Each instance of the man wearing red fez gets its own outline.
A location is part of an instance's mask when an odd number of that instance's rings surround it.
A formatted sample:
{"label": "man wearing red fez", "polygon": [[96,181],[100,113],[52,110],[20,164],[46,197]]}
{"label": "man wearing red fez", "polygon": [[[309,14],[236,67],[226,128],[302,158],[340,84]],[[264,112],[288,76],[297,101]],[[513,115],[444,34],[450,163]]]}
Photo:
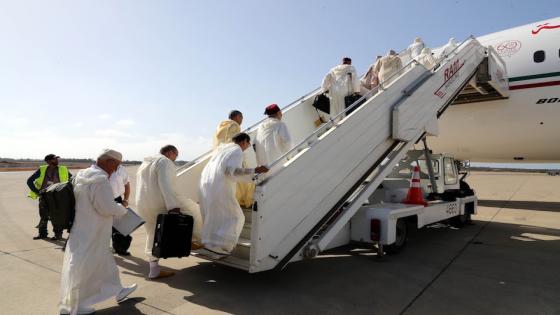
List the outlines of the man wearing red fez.
{"label": "man wearing red fez", "polygon": [[283,114],[277,104],[271,104],[265,108],[265,114],[269,117],[263,121],[258,128],[255,138],[255,147],[258,165],[265,165],[270,166],[273,162],[291,149],[291,137],[286,124],[281,121]]}

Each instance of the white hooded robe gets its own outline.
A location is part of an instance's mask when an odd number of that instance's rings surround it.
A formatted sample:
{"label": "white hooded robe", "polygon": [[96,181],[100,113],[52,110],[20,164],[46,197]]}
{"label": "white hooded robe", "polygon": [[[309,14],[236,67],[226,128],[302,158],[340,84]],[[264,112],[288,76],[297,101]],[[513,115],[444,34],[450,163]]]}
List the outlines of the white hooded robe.
{"label": "white hooded robe", "polygon": [[418,55],[420,55],[422,50],[425,46],[425,45],[421,38],[416,38],[412,44],[407,48],[408,53],[409,53],[411,59],[415,59]]}
{"label": "white hooded robe", "polygon": [[76,176],[74,184],[75,204],[75,219],[68,240],[64,256],[61,277],[61,297],[60,310],[76,315],[79,305],[87,307],[117,295],[122,288],[116,263],[110,248],[110,241],[114,216],[124,215],[127,211],[123,206],[115,202],[113,198],[113,192],[106,172],[95,165],[81,171]]}
{"label": "white hooded robe", "polygon": [[416,60],[427,69],[431,69],[435,66],[437,62],[430,49],[428,48],[424,48],[421,53],[417,58]]}
{"label": "white hooded robe", "polygon": [[245,217],[236,199],[236,182],[241,181],[251,181],[251,175],[255,172],[251,169],[242,169],[243,153],[239,145],[232,143],[220,145],[216,150],[201,174],[200,185],[200,207],[203,220],[202,234],[201,236],[202,242],[206,248],[219,253],[230,253],[236,246],[244,224]]}
{"label": "white hooded robe", "polygon": [[377,61],[374,70],[378,73],[379,81],[383,88],[385,88],[399,76],[395,74],[403,68],[402,62],[399,56],[397,55],[388,54]]}
{"label": "white hooded robe", "polygon": [[449,56],[457,46],[458,46],[456,41],[455,38],[450,38],[447,44],[442,47],[438,58],[440,60],[444,58],[446,57],[444,56]]}
{"label": "white hooded robe", "polygon": [[135,200],[138,212],[146,222],[144,225],[147,235],[145,252],[151,261],[157,261],[157,258],[152,256],[152,250],[157,219],[158,214],[165,214],[170,210],[176,208],[181,208],[181,212],[193,216],[194,221],[193,238],[196,241],[200,233],[202,223],[199,211],[194,202],[187,198],[180,198],[177,192],[176,181],[176,167],[173,161],[172,161],[162,154],[146,157],[137,171]]}
{"label": "white hooded robe", "polygon": [[269,117],[260,124],[257,130],[254,142],[257,162],[258,165],[263,165],[268,166],[291,149],[291,137],[287,125],[282,121],[276,118]]}
{"label": "white hooded robe", "polygon": [[330,116],[333,118],[345,110],[345,105],[344,98],[349,95],[355,93],[360,93],[360,78],[358,78],[355,68],[351,65],[346,64],[342,64],[336,66],[330,70],[324,78],[321,86],[323,91],[329,91],[328,95],[330,99]]}

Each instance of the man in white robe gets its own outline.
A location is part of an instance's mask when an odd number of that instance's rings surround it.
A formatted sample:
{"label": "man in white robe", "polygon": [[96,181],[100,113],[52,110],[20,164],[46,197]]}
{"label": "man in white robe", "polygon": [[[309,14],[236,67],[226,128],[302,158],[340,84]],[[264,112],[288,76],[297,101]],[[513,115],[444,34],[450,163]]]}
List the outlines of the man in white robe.
{"label": "man in white robe", "polygon": [[458,45],[455,39],[453,37],[449,39],[448,43],[441,48],[438,58],[439,60],[437,61],[441,61],[444,58],[450,55],[455,49]]}
{"label": "man in white robe", "polygon": [[158,258],[152,255],[157,218],[158,214],[165,214],[169,212],[180,212],[181,203],[175,191],[176,171],[176,167],[174,163],[179,153],[177,148],[172,145],[166,145],[160,149],[160,153],[150,157],[146,157],[138,169],[136,179],[137,183],[135,196],[137,209],[139,213],[145,221],[144,227],[147,235],[145,253],[148,257],[149,261],[149,279],[157,279],[171,276],[175,273],[169,271],[161,270]]}
{"label": "man in white robe", "polygon": [[[347,57],[342,59],[342,64],[338,65],[331,69],[323,79],[321,87],[323,92],[327,92],[330,99],[330,115],[332,119],[345,110],[345,103],[344,99],[345,97],[354,93],[360,93],[360,80],[357,75],[355,68],[351,64],[351,59]],[[334,121],[338,121],[342,119],[341,117]]]}
{"label": "man in white robe", "polygon": [[[221,122],[218,126],[214,138],[214,149],[218,147],[219,145],[232,142],[232,137],[241,132],[241,126],[243,119],[243,114],[237,110],[232,110],[229,115],[229,119]],[[237,185],[236,196],[239,203],[243,208],[250,208],[253,203],[253,197],[255,186],[252,182],[238,182]],[[244,151],[244,157],[243,166],[244,168],[251,167],[256,167],[255,153],[252,147],[250,147]]]}
{"label": "man in white robe", "polygon": [[427,48],[423,48],[421,53],[417,58],[416,60],[427,69],[430,70],[436,65],[437,61],[433,55],[431,49],[426,47]]}
{"label": "man in white robe", "polygon": [[272,104],[266,107],[265,112],[268,117],[258,127],[255,138],[255,147],[257,162],[258,165],[265,165],[268,167],[277,159],[290,150],[292,145],[291,137],[287,125],[282,120],[283,114],[279,107],[275,104]]}
{"label": "man in white robe", "polygon": [[398,55],[394,50],[390,50],[387,55],[378,60],[374,68],[374,69],[379,75],[379,81],[381,88],[385,88],[398,77],[398,73],[403,67],[401,59]]}
{"label": "man in white robe", "polygon": [[420,55],[421,52],[425,45],[423,41],[420,37],[416,37],[414,41],[407,49],[408,54],[409,54],[411,59],[416,59],[417,56]]}
{"label": "man in white robe", "polygon": [[118,269],[110,249],[111,230],[114,216],[121,216],[126,213],[127,209],[114,201],[112,189],[108,177],[118,168],[123,156],[117,151],[106,149],[99,156],[95,165],[80,171],[74,179],[75,209],[75,217],[66,248],[63,263],[61,277],[61,297],[60,310],[61,314],[88,314],[96,312],[92,305],[115,296],[119,303],[136,289],[136,283],[128,287],[123,287],[120,281]]}
{"label": "man in white robe", "polygon": [[243,227],[245,218],[241,208],[236,199],[236,182],[243,181],[250,181],[252,176],[256,173],[263,173],[269,170],[262,165],[254,169],[242,169],[243,153],[250,145],[250,137],[245,133],[240,133],[232,138],[233,143],[222,144],[217,148],[201,174],[199,195],[201,213],[203,218],[203,223],[201,239],[205,249],[209,251],[212,256],[216,255],[221,256],[228,255],[236,246]]}
{"label": "man in white robe", "polygon": [[361,89],[361,94],[365,95],[368,92],[373,89],[377,87],[379,83],[378,73],[374,69],[376,64],[378,60],[382,58],[379,54],[376,58],[375,62],[371,65],[369,67],[366,73],[362,78],[360,81],[362,86]]}

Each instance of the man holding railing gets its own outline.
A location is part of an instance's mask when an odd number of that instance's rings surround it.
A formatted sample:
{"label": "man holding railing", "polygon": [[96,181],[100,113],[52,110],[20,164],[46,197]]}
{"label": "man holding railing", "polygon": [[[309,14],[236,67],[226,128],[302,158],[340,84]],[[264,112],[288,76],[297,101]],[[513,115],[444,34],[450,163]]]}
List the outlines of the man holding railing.
{"label": "man holding railing", "polygon": [[250,137],[245,133],[239,133],[232,138],[233,143],[223,144],[216,149],[202,172],[199,186],[200,192],[200,206],[203,222],[201,239],[205,249],[204,254],[217,258],[229,255],[236,246],[244,224],[244,215],[236,199],[236,183],[242,181],[250,182],[254,173],[264,173],[268,171],[267,167],[261,166],[254,168],[242,168],[243,151],[250,147]]}
{"label": "man holding railing", "polygon": [[282,120],[283,114],[277,104],[272,104],[266,107],[265,114],[269,116],[258,127],[255,139],[255,147],[257,160],[257,164],[270,166],[275,160],[279,158],[291,149],[292,143],[290,134],[287,125]]}

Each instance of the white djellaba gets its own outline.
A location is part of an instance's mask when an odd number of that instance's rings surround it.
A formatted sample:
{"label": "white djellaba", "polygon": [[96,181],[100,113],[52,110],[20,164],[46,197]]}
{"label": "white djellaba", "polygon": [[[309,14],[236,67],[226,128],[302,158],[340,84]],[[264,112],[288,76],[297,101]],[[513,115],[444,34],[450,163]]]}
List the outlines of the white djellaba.
{"label": "white djellaba", "polygon": [[449,55],[458,45],[454,37],[450,38],[447,44],[442,47],[440,52],[439,55],[439,60],[443,59],[444,57]]}
{"label": "white djellaba", "polygon": [[[353,93],[360,93],[360,79],[357,75],[355,68],[351,65],[347,64],[342,64],[336,66],[330,70],[324,78],[321,85],[322,91],[328,91],[328,95],[330,99],[330,115],[332,119],[345,110],[345,105],[344,98]],[[342,117],[336,120],[339,121]]]}
{"label": "white djellaba", "polygon": [[202,233],[201,237],[203,245],[208,249],[219,254],[228,254],[233,250],[237,243],[243,227],[245,218],[241,208],[236,198],[236,182],[242,181],[249,182],[254,173],[253,169],[242,169],[243,152],[240,146],[234,143],[221,144],[215,151],[201,174],[199,189],[200,208],[203,220]]}
{"label": "white djellaba", "polygon": [[191,215],[194,219],[193,238],[195,242],[199,240],[202,223],[200,212],[196,203],[184,196],[178,195],[178,188],[176,183],[177,173],[177,168],[173,161],[161,154],[157,154],[145,158],[143,162],[137,170],[137,178],[135,200],[138,212],[146,222],[144,226],[147,236],[145,252],[151,262],[159,260],[152,256],[152,249],[153,245],[157,219],[158,214],[165,214],[170,210],[176,208],[180,208],[183,214]]}
{"label": "white djellaba", "polygon": [[422,49],[426,46],[420,37],[416,37],[414,41],[407,49],[411,59],[415,59],[419,54],[420,56]]}
{"label": "white djellaba", "polygon": [[124,288],[121,283],[117,266],[110,248],[111,229],[114,216],[120,216],[125,214],[127,209],[113,200],[113,193],[108,178],[108,173],[96,165],[94,165],[77,173],[74,183],[74,191],[76,203],[75,210],[75,217],[66,248],[63,263],[61,277],[61,297],[60,310],[62,314],[79,314],[88,309],[94,304],[119,295]]}
{"label": "white djellaba", "polygon": [[437,61],[433,55],[431,49],[426,47],[427,48],[423,48],[421,53],[417,58],[416,60],[427,69],[431,69],[436,65]]}
{"label": "white djellaba", "polygon": [[254,142],[255,146],[256,159],[258,165],[269,165],[290,150],[292,145],[291,138],[287,125],[279,119],[274,117],[268,117],[260,124],[257,130]]}
{"label": "white djellaba", "polygon": [[375,65],[374,70],[379,73],[379,81],[383,88],[385,88],[398,77],[397,73],[401,70],[403,66],[400,58],[394,50],[390,50],[387,55],[378,60]]}

